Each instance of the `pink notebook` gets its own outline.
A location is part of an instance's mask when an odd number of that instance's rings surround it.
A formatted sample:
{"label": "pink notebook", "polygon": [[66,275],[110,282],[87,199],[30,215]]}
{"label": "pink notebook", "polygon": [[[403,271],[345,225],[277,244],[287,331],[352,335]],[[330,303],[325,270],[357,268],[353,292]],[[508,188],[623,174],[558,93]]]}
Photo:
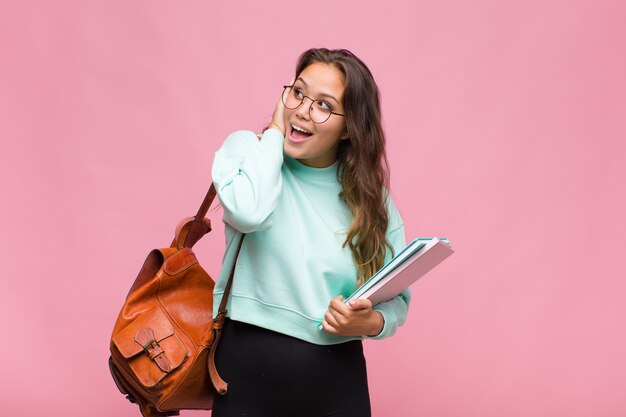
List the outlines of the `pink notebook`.
{"label": "pink notebook", "polygon": [[363,291],[357,291],[347,300],[355,298],[367,298],[371,300],[373,305],[389,300],[399,294],[424,275],[444,260],[454,252],[449,245],[436,237],[428,240],[420,239],[416,239],[412,244],[420,240],[425,243],[420,249],[404,260],[387,274],[380,277],[373,277],[378,279],[378,281]]}

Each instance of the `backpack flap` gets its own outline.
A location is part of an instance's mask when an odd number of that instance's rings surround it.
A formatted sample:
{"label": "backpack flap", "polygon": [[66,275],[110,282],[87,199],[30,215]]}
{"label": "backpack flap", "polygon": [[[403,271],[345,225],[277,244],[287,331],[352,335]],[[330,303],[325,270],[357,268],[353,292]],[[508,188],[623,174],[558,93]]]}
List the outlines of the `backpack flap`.
{"label": "backpack flap", "polygon": [[145,387],[151,387],[158,383],[167,375],[181,365],[189,353],[183,342],[175,333],[173,327],[161,309],[157,308],[143,313],[116,335],[113,338],[114,345],[125,359],[137,380]]}

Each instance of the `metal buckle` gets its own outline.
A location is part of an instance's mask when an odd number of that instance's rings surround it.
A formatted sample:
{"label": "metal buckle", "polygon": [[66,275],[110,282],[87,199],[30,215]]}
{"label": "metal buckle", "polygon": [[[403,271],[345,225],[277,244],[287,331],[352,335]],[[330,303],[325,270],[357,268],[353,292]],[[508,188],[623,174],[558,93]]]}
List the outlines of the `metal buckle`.
{"label": "metal buckle", "polygon": [[149,356],[151,352],[150,351],[161,347],[155,339],[150,339],[152,340],[148,341],[146,345],[142,346],[143,349]]}

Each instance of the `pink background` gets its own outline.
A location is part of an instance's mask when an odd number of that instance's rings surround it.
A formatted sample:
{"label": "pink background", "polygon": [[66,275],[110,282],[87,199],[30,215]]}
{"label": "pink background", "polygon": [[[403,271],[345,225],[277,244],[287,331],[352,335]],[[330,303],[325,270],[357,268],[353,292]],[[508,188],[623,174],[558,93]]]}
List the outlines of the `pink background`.
{"label": "pink background", "polygon": [[[406,223],[407,236],[448,236],[458,253],[413,287],[413,300],[407,323],[394,338],[366,344],[374,416],[484,417],[561,416],[626,416],[626,306],[626,262],[624,257],[626,153],[626,7],[623,1],[403,1],[372,4],[359,1],[286,2],[44,1],[1,1],[0,6],[0,156],[2,281],[0,303],[4,340],[0,343],[2,416],[137,416],[139,411],[117,392],[107,369],[109,335],[121,304],[149,249],[168,245],[178,219],[193,214],[209,185],[212,156],[228,133],[238,129],[259,130],[269,119],[283,84],[291,78],[298,54],[310,46],[349,47],[369,65],[381,88],[392,175],[392,191]],[[218,274],[223,242],[220,212],[213,212],[215,231],[196,247],[202,262],[213,275]]]}

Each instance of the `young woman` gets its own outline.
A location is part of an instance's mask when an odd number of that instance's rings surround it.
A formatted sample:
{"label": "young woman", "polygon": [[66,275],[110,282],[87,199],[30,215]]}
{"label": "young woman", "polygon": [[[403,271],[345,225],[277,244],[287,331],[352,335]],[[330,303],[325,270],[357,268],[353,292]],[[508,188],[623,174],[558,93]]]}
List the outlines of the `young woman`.
{"label": "young woman", "polygon": [[365,363],[361,342],[363,338],[379,339],[392,335],[405,320],[410,297],[408,290],[391,300],[374,306],[365,298],[346,304],[343,300],[405,246],[403,222],[388,193],[388,175],[378,89],[369,70],[363,62],[347,50],[310,49],[300,56],[293,81],[285,86],[276,107],[271,124],[260,136],[248,131],[238,131],[230,135],[215,156],[212,175],[224,213],[227,244],[222,271],[215,288],[215,305],[218,305],[233,264],[240,238],[244,240],[237,260],[224,331],[216,355],[217,370],[229,385],[226,396],[216,395],[212,416],[282,417],[365,416],[371,415]]}

